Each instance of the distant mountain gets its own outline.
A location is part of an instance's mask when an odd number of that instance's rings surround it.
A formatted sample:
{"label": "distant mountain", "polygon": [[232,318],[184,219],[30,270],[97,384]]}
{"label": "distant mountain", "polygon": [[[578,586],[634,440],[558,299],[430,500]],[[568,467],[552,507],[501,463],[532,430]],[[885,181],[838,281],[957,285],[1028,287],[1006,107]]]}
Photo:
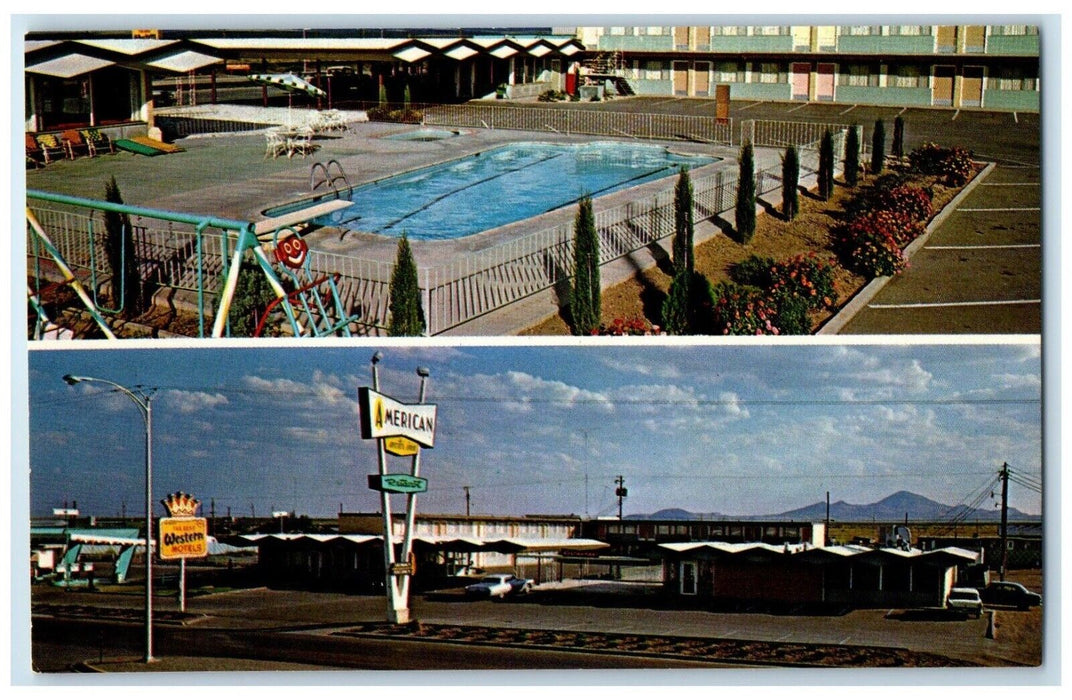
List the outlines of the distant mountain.
{"label": "distant mountain", "polygon": [[[830,503],[830,518],[835,521],[846,522],[864,522],[868,521],[893,523],[903,521],[907,515],[909,521],[946,520],[954,518],[973,521],[1000,521],[1000,509],[968,509],[965,505],[949,506],[908,491],[899,491],[875,503],[858,505],[840,501]],[[718,513],[696,513],[678,508],[665,509],[649,514],[637,514],[625,516],[629,519],[684,520],[718,520],[727,519],[750,520],[789,520],[818,522],[826,519],[826,503],[822,501],[800,508],[776,514],[745,516],[729,516]],[[1009,507],[1008,514],[1010,520],[1036,520],[1039,516],[1024,513]]]}

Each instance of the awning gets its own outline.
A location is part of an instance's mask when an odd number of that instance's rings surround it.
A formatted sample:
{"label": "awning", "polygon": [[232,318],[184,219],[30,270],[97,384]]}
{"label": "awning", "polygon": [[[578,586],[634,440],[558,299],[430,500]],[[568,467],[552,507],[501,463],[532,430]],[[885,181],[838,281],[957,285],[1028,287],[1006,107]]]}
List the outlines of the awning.
{"label": "awning", "polygon": [[410,63],[416,62],[432,54],[431,52],[416,46],[413,46],[392,54],[397,59]]}
{"label": "awning", "polygon": [[114,64],[116,62],[75,53],[63,56],[25,68],[27,72],[62,78],[73,78]]}
{"label": "awning", "polygon": [[479,52],[471,47],[465,45],[461,45],[443,53],[444,55],[455,60],[460,61],[466,60]]}
{"label": "awning", "polygon": [[315,97],[327,97],[326,92],[297,76],[292,74],[256,74],[247,76],[249,80],[259,83],[274,86],[283,89],[295,92],[304,92]]}

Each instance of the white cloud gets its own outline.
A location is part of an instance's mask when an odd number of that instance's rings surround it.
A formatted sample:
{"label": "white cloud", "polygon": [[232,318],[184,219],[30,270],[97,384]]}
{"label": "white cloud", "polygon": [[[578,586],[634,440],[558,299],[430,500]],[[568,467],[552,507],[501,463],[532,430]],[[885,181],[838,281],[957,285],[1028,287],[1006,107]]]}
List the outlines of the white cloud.
{"label": "white cloud", "polygon": [[195,391],[175,390],[168,390],[165,395],[168,407],[184,414],[196,413],[209,409],[228,404],[228,399],[224,394]]}

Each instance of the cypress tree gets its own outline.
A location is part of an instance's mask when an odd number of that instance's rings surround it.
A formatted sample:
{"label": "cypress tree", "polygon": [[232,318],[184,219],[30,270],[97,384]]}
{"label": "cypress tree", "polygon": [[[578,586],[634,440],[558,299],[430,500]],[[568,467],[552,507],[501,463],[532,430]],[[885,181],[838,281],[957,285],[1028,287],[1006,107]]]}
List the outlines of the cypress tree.
{"label": "cypress tree", "polygon": [[601,299],[598,234],[595,227],[594,215],[590,196],[586,195],[578,202],[578,210],[575,221],[574,248],[574,283],[571,291],[570,312],[570,320],[571,332],[575,335],[588,335],[599,327],[601,312]]}
{"label": "cypress tree", "polygon": [[240,263],[241,267],[228,318],[231,337],[253,337],[261,316],[276,296],[274,291],[251,254],[247,252]]}
{"label": "cypress tree", "polygon": [[833,193],[833,184],[834,156],[832,135],[828,129],[824,131],[820,144],[818,171],[818,195],[824,201],[829,200]]}
{"label": "cypress tree", "polygon": [[872,149],[871,168],[872,174],[877,175],[881,173],[884,167],[885,155],[885,129],[883,121],[880,119],[876,121],[872,139]]}
{"label": "cypress tree", "polygon": [[685,270],[691,271],[694,267],[693,252],[694,223],[693,214],[693,190],[686,166],[682,165],[675,190],[675,232],[673,240],[673,259],[675,274]]}
{"label": "cypress tree", "polygon": [[894,127],[891,150],[893,155],[898,159],[904,158],[904,119],[900,116],[896,116],[894,123]]}
{"label": "cypress tree", "polygon": [[398,243],[396,260],[390,283],[390,300],[389,307],[390,317],[388,331],[389,336],[418,336],[424,333],[426,327],[419,288],[417,267],[407,237],[404,232]]}
{"label": "cypress tree", "polygon": [[746,244],[750,242],[755,232],[756,222],[755,208],[756,204],[756,187],[753,150],[752,144],[748,142],[742,149],[739,162],[740,166],[735,210],[736,228],[741,242]]}
{"label": "cypress tree", "polygon": [[846,151],[844,167],[844,176],[847,187],[856,187],[858,183],[859,157],[860,144],[858,127],[854,125],[849,128],[846,138]]}
{"label": "cypress tree", "polygon": [[[122,306],[124,317],[131,318],[139,316],[146,310],[143,292],[143,287],[136,255],[133,231],[129,215],[109,211],[104,213],[106,258],[111,272],[112,302],[115,307]],[[105,201],[122,205],[123,200],[117,183],[113,175],[105,184]]]}
{"label": "cypress tree", "polygon": [[791,221],[795,218],[799,211],[798,187],[799,179],[799,157],[795,146],[788,147],[782,160],[782,211],[787,221]]}

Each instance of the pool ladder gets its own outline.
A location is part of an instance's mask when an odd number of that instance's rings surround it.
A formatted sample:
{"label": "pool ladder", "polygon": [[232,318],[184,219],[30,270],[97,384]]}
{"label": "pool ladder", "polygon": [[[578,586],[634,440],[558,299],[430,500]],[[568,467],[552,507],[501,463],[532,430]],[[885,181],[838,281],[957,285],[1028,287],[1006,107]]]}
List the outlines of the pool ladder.
{"label": "pool ladder", "polygon": [[310,177],[310,190],[314,192],[323,186],[331,187],[337,199],[341,197],[338,183],[342,183],[347,191],[353,189],[340,163],[333,158],[326,163],[316,162],[311,166]]}

